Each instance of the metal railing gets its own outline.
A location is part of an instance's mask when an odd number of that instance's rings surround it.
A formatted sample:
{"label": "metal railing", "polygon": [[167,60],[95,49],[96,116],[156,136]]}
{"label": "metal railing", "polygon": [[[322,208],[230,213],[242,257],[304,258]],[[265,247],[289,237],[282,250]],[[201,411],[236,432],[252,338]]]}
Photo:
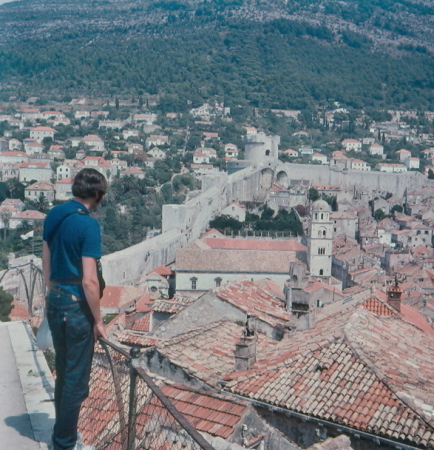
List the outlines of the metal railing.
{"label": "metal railing", "polygon": [[95,351],[88,397],[82,406],[79,430],[82,436],[82,443],[94,449],[125,450],[213,450],[213,448],[176,408],[168,398],[144,370],[134,364],[134,359],[139,356],[139,349],[132,349],[129,353],[104,339],[100,339]]}

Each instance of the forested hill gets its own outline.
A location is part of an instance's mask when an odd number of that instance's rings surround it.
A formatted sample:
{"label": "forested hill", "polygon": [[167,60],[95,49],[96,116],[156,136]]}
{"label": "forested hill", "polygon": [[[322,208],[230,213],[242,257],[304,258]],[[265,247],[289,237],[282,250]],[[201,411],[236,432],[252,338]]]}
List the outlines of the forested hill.
{"label": "forested hill", "polygon": [[356,0],[338,1],[302,0],[298,1],[264,0],[157,1],[147,0],[24,0],[0,6],[0,82],[3,93],[19,90],[35,94],[47,92],[101,94],[140,93],[161,94],[170,100],[171,108],[181,110],[187,107],[187,99],[198,104],[213,95],[224,96],[226,104],[248,103],[254,106],[280,108],[303,108],[332,101],[339,101],[358,108],[367,106],[434,109],[434,7],[429,0]]}

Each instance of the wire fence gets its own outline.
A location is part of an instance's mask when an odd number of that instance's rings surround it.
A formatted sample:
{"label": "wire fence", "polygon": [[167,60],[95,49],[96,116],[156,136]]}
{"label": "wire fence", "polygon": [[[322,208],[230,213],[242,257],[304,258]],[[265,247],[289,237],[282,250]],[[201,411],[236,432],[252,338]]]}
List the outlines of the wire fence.
{"label": "wire fence", "polygon": [[101,338],[94,355],[89,395],[82,407],[79,431],[82,436],[82,443],[97,450],[103,449],[114,450],[214,450],[209,444],[174,406],[144,370],[135,366],[134,361],[139,352],[133,350],[131,355],[124,350]]}

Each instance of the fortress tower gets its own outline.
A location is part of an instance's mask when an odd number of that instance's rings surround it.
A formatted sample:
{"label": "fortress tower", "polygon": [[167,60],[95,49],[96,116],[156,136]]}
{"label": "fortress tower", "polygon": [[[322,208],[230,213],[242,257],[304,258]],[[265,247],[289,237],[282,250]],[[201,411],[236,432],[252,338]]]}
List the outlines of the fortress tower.
{"label": "fortress tower", "polygon": [[325,201],[320,199],[314,202],[311,206],[311,220],[309,225],[308,246],[308,260],[310,275],[316,277],[331,277],[332,255],[332,236],[333,227],[330,218],[330,205]]}

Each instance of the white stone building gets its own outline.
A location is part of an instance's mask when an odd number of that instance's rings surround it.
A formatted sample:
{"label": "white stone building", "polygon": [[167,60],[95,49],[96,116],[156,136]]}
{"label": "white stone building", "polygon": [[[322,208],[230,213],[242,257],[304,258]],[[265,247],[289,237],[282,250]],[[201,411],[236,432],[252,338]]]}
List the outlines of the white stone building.
{"label": "white stone building", "polygon": [[61,200],[65,201],[69,200],[74,197],[73,196],[72,192],[73,178],[65,178],[58,180],[55,185],[55,196],[56,200]]}
{"label": "white stone building", "polygon": [[350,161],[350,168],[353,170],[371,171],[371,168],[367,162],[359,159],[353,158],[351,158]]}
{"label": "white stone building", "polygon": [[381,172],[396,173],[405,172],[407,171],[407,167],[403,164],[394,164],[382,163],[378,163],[375,167],[375,169],[381,171]]}
{"label": "white stone building", "polygon": [[53,128],[44,126],[39,126],[41,127],[36,127],[31,129],[30,132],[30,138],[35,140],[41,143],[44,139],[45,138],[49,138],[54,139],[54,134],[57,132]]}
{"label": "white stone building", "polygon": [[344,139],[342,142],[342,146],[347,152],[352,150],[356,152],[361,152],[362,150],[362,143],[359,141],[355,139]]}
{"label": "white stone building", "polygon": [[39,180],[50,181],[53,176],[53,171],[49,163],[40,162],[38,163],[29,162],[25,162],[20,164],[19,169],[19,180],[22,182],[28,182],[32,180]]}
{"label": "white stone building", "polygon": [[231,204],[225,208],[220,212],[220,215],[227,215],[239,221],[240,222],[245,222],[246,214],[246,208],[242,205],[237,202],[232,202],[232,204]]}
{"label": "white stone building", "polygon": [[43,180],[34,183],[26,188],[25,189],[25,195],[27,199],[34,200],[38,200],[42,194],[46,198],[48,202],[52,202],[55,198],[55,190],[54,185],[50,182]]}
{"label": "white stone building", "polygon": [[369,154],[375,156],[375,155],[382,156],[383,156],[384,150],[384,146],[378,143],[372,143],[369,147]]}
{"label": "white stone building", "polygon": [[312,162],[316,162],[322,164],[328,164],[328,161],[327,156],[321,153],[316,152],[312,154],[311,157]]}
{"label": "white stone building", "polygon": [[420,161],[419,158],[415,157],[408,157],[404,162],[408,170],[415,169],[419,169],[420,165]]}
{"label": "white stone building", "polygon": [[81,140],[81,143],[85,144],[89,149],[93,151],[104,152],[105,150],[104,143],[102,139],[99,136],[95,135],[86,135],[88,136],[84,136]]}

